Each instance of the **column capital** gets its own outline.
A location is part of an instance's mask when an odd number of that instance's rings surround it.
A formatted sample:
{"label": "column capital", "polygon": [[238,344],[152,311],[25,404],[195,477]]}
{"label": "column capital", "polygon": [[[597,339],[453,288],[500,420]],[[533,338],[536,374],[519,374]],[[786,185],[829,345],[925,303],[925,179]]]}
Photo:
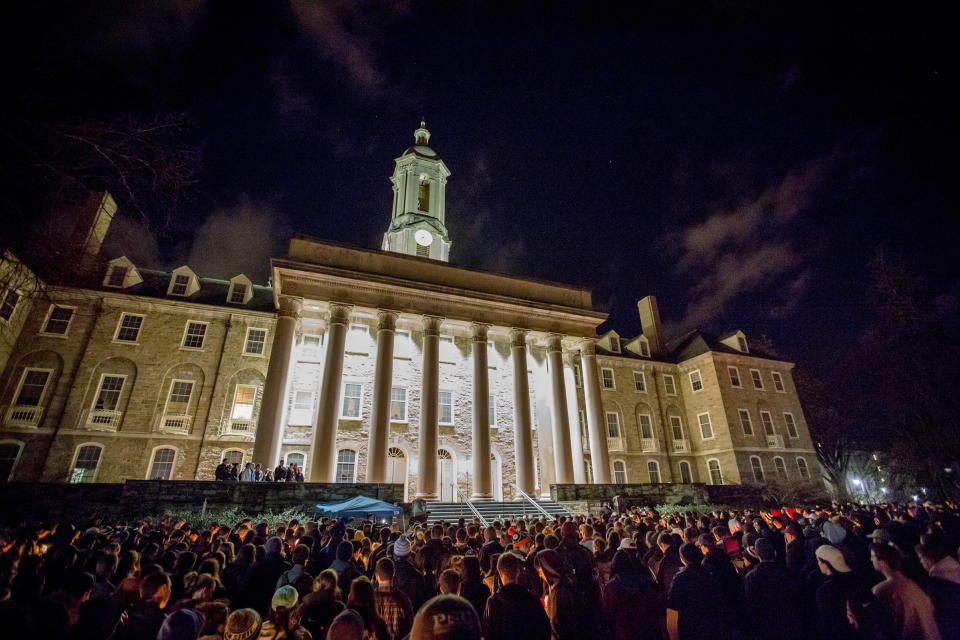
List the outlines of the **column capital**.
{"label": "column capital", "polygon": [[399,316],[399,312],[389,310],[381,309],[377,311],[378,323],[377,331],[395,331],[396,327],[396,323]]}
{"label": "column capital", "polygon": [[514,347],[526,347],[526,336],[528,332],[526,329],[518,328],[513,328],[510,330],[511,346]]}
{"label": "column capital", "polygon": [[571,367],[575,368],[577,365],[576,358],[580,353],[576,350],[565,350],[562,352],[563,364],[566,367]]}
{"label": "column capital", "polygon": [[426,335],[439,335],[439,331],[444,318],[436,316],[424,315],[422,318],[422,324],[423,330]]}
{"label": "column capital", "polygon": [[580,344],[580,351],[582,356],[596,356],[596,340],[592,338],[583,338]]}
{"label": "column capital", "polygon": [[562,352],[562,340],[563,336],[560,334],[552,333],[547,335],[546,342],[547,352]]}
{"label": "column capital", "polygon": [[346,325],[349,323],[349,319],[353,309],[353,306],[348,304],[336,302],[329,302],[328,323],[331,325],[337,324]]}
{"label": "column capital", "polygon": [[301,317],[303,302],[302,298],[293,296],[281,295],[278,300],[278,316],[291,317],[297,320]]}
{"label": "column capital", "polygon": [[490,324],[480,323],[473,322],[471,325],[472,336],[473,342],[487,342],[488,338],[488,332]]}

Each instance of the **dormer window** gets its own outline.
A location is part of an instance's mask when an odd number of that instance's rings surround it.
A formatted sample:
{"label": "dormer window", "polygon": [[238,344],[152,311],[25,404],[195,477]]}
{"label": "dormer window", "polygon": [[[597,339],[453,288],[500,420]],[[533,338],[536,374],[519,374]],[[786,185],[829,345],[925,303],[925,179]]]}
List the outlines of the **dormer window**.
{"label": "dormer window", "polygon": [[229,302],[236,304],[243,304],[246,296],[246,285],[242,283],[234,283],[231,290],[230,295]]}
{"label": "dormer window", "polygon": [[649,346],[647,342],[642,339],[639,343],[639,351],[641,356],[646,357],[650,357],[650,353]]}
{"label": "dormer window", "polygon": [[610,348],[611,352],[616,353],[620,353],[620,344],[618,336],[610,336]]}
{"label": "dormer window", "polygon": [[106,286],[121,288],[124,286],[125,279],[129,268],[127,266],[119,265],[112,265],[109,269],[106,279]]}
{"label": "dormer window", "polygon": [[740,351],[745,352],[743,353],[748,353],[748,347],[746,339],[742,336],[738,336],[737,339]]}
{"label": "dormer window", "polygon": [[418,210],[425,212],[429,212],[430,194],[430,184],[425,175],[421,175],[418,190]]}
{"label": "dormer window", "polygon": [[230,285],[227,296],[227,302],[230,304],[244,305],[250,302],[253,295],[253,286],[250,280],[245,275],[241,274],[230,279]]}
{"label": "dormer window", "polygon": [[176,295],[185,295],[188,288],[190,279],[189,276],[180,274],[175,276],[171,289],[171,294]]}

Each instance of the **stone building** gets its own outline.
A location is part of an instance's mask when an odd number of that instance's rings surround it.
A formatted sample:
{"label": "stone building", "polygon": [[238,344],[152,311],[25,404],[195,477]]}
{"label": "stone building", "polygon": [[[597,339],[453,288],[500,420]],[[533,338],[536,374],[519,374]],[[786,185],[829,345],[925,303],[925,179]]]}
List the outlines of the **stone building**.
{"label": "stone building", "polygon": [[164,272],[119,256],[105,263],[96,258],[114,206],[108,196],[96,202],[82,218],[80,262],[93,276],[87,286],[46,285],[38,296],[7,278],[0,297],[0,330],[6,341],[0,387],[0,480],[109,481],[150,478],[210,479],[218,460],[256,461],[271,469],[281,457],[301,465],[313,482],[402,482],[407,497],[505,499],[519,493],[544,494],[552,483],[730,483],[809,479],[818,465],[788,363],[752,351],[742,331],[719,338],[696,331],[669,342],[662,336],[656,299],[650,296],[637,302],[643,333],[629,340],[612,331],[596,335],[607,315],[593,309],[589,290],[471,270],[447,264],[452,244],[446,225],[445,186],[451,172],[429,145],[430,134],[421,122],[413,145],[398,158],[393,176],[393,209],[381,250],[362,249],[294,236],[286,257],[273,259],[271,286],[256,285],[241,273],[229,280],[208,279],[184,266]]}

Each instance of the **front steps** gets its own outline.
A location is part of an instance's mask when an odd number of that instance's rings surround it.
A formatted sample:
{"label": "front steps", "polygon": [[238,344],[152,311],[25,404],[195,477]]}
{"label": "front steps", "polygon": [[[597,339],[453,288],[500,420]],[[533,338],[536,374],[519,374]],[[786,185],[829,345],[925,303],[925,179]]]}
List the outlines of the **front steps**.
{"label": "front steps", "polygon": [[[540,511],[528,502],[524,500],[520,501],[496,502],[472,501],[473,505],[482,516],[490,523],[510,517],[520,517],[531,516],[537,518],[543,515]],[[466,503],[462,502],[445,503],[441,502],[431,502],[427,504],[429,525],[444,521],[455,524],[459,518],[463,517],[468,524],[474,520],[474,514]],[[558,503],[550,500],[536,500],[537,504],[553,516],[563,515],[569,517],[570,513]]]}

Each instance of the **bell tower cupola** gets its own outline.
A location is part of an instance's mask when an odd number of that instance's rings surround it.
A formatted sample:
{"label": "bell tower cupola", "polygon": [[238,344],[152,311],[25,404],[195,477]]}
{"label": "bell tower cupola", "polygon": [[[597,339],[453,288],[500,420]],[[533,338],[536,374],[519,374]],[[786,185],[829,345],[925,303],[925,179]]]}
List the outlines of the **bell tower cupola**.
{"label": "bell tower cupola", "polygon": [[451,244],[445,223],[445,187],[450,171],[432,148],[428,146],[431,135],[423,122],[414,132],[415,142],[396,161],[395,171],[390,179],[393,186],[393,207],[390,225],[383,239],[382,249],[435,260],[448,261]]}

